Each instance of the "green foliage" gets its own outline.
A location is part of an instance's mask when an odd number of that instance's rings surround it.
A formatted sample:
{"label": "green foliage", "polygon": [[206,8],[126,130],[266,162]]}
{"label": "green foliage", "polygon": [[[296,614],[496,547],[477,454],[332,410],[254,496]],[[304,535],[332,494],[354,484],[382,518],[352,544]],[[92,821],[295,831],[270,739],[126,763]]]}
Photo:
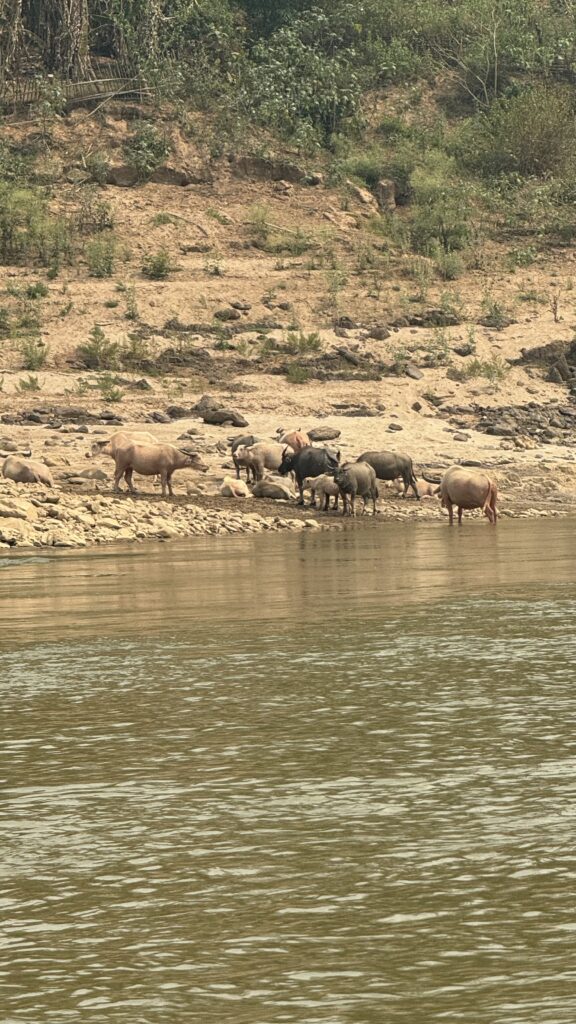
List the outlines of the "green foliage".
{"label": "green foliage", "polygon": [[447,253],[464,248],[470,237],[470,202],[469,189],[459,181],[454,160],[441,151],[431,151],[428,155],[426,162],[422,162],[414,171],[411,178],[415,207],[411,228],[412,246],[417,251],[433,256],[438,249]]}
{"label": "green foliage", "polygon": [[108,175],[109,165],[109,159],[106,153],[100,150],[96,150],[88,154],[84,157],[84,164],[89,175],[92,181],[101,186],[106,184]]}
{"label": "green foliage", "polygon": [[152,280],[165,280],[173,269],[170,257],[166,250],[159,250],[159,251],[146,257],[142,266],[142,274]]}
{"label": "green foliage", "polygon": [[87,369],[104,370],[117,369],[120,362],[120,347],[118,343],[110,342],[99,325],[94,325],[90,332],[88,341],[78,346],[77,353],[79,358]]}
{"label": "green foliage", "polygon": [[90,275],[97,278],[102,278],[111,277],[114,272],[116,253],[116,241],[113,235],[103,235],[89,241],[86,247],[86,258]]}
{"label": "green foliage", "polygon": [[42,282],[35,282],[28,285],[25,290],[25,295],[27,298],[32,300],[46,297],[49,293],[48,287]]}
{"label": "green foliage", "polygon": [[494,356],[489,359],[483,360],[476,358],[469,361],[466,366],[457,370],[453,368],[450,372],[452,378],[464,381],[481,377],[493,382],[499,382],[503,380],[510,370],[510,366],[497,356]]}
{"label": "green foliage", "polygon": [[286,371],[286,378],[290,383],[297,384],[302,384],[307,383],[310,378],[310,374],[308,369],[295,362],[289,365]]}
{"label": "green foliage", "polygon": [[144,181],[148,179],[160,165],[164,162],[170,151],[170,147],[166,135],[150,122],[144,122],[125,145],[125,156],[128,163],[137,173],[140,180]]}
{"label": "green foliage", "polygon": [[45,366],[49,351],[48,346],[38,338],[23,338],[19,344],[19,349],[23,362],[23,368],[27,370],[38,370]]}
{"label": "green foliage", "polygon": [[100,393],[104,401],[108,403],[116,403],[121,401],[124,396],[123,392],[116,386],[117,382],[115,377],[110,374],[103,374],[97,379],[96,388]]}
{"label": "green foliage", "polygon": [[440,251],[435,260],[435,264],[439,275],[443,280],[450,281],[455,280],[463,275],[465,267],[464,261],[458,253],[451,251]]}
{"label": "green foliage", "polygon": [[94,188],[90,187],[82,191],[76,219],[77,228],[80,234],[89,235],[111,230],[114,226],[114,217],[110,203],[100,198]]}
{"label": "green foliage", "polygon": [[513,175],[542,177],[547,174],[564,174],[571,171],[576,155],[576,133],[575,104],[572,90],[559,84],[536,84],[510,97],[497,100],[489,111],[468,122],[463,129],[457,149],[465,165],[486,175]]}
{"label": "green foliage", "polygon": [[294,355],[301,354],[306,354],[320,351],[322,344],[320,336],[317,332],[312,332],[308,334],[300,331],[298,333],[294,332],[289,332],[286,339],[285,347],[286,351]]}
{"label": "green foliage", "polygon": [[72,230],[69,221],[64,217],[55,215],[50,211],[46,198],[37,190],[17,187],[11,184],[0,182],[0,262],[4,264],[16,264],[26,262],[39,262],[48,266],[61,259],[70,259],[72,254]]}
{"label": "green foliage", "polygon": [[29,374],[27,378],[20,378],[17,385],[20,392],[38,392],[41,390],[41,386],[37,376]]}

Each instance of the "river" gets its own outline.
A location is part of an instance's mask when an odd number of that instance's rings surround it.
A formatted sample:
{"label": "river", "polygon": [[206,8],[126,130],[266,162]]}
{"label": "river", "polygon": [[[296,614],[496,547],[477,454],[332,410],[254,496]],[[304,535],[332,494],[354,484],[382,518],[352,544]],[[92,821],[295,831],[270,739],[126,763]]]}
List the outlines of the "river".
{"label": "river", "polygon": [[573,1024],[576,1019],[575,677],[576,549],[572,519],[502,521],[496,530],[474,520],[453,531],[444,524],[381,524],[336,532],[198,539],[187,542],[79,552],[9,554],[0,560],[0,680],[3,710],[0,1001],[2,1024],[396,1024]]}

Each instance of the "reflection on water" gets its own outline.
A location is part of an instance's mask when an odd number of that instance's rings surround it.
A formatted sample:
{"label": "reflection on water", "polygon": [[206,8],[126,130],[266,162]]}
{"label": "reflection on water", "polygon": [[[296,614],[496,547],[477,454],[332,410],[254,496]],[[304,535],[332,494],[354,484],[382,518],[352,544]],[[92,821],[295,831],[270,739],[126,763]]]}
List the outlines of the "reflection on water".
{"label": "reflection on water", "polygon": [[48,558],[6,559],[0,573],[0,684],[4,714],[0,976],[5,1022],[281,1024],[456,1021],[468,1024],[572,1024],[576,1018],[574,882],[576,878],[574,694],[576,575],[571,522],[503,524],[497,531],[475,522],[463,528],[390,526],[332,534],[234,539]]}

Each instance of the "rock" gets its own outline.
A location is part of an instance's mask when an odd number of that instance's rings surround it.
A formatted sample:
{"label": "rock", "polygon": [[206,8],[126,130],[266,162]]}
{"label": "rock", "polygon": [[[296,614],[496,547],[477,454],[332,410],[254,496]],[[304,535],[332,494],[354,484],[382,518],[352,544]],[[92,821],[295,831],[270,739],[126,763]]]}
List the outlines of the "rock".
{"label": "rock", "polygon": [[421,411],[423,407],[421,403],[417,401],[413,403],[411,407],[413,411],[417,412]]}
{"label": "rock", "polygon": [[456,432],[453,436],[453,440],[461,442],[466,442],[470,440],[470,436],[461,432]]}
{"label": "rock", "polygon": [[202,415],[206,411],[220,408],[222,407],[222,403],[209,394],[203,394],[196,404],[192,408],[192,414]]}
{"label": "rock", "polygon": [[366,207],[369,212],[376,214],[379,212],[378,204],[373,194],[367,189],[357,185],[352,181],[348,179],[345,184],[353,197]]}
{"label": "rock", "polygon": [[231,160],[233,172],[238,176],[253,178],[262,181],[284,181],[294,183],[303,182],[306,176],[305,171],[293,163],[255,156],[240,156]]}
{"label": "rock", "polygon": [[339,355],[353,366],[359,366],[361,361],[360,358],[347,347],[345,346],[339,346],[336,350]]}
{"label": "rock", "polygon": [[475,350],[475,346],[469,343],[467,343],[454,347],[453,351],[458,355],[462,357],[470,356],[474,354]]}
{"label": "rock", "polygon": [[386,179],[380,179],[372,190],[380,209],[386,212],[393,212],[396,208],[396,189],[395,184],[392,180]]}
{"label": "rock", "polygon": [[316,442],[335,440],[341,436],[341,431],[335,428],[325,427],[319,427],[306,431],[311,441]]}
{"label": "rock", "polygon": [[238,320],[242,317],[238,309],[234,308],[224,308],[218,310],[214,313],[214,317],[219,320],[225,322],[229,321]]}
{"label": "rock", "polygon": [[317,172],[306,175],[303,180],[303,183],[309,186],[313,187],[324,184],[324,178],[323,174],[319,172]]}
{"label": "rock", "polygon": [[153,390],[152,385],[144,378],[142,378],[132,384],[132,387],[135,389],[145,391],[149,391]]}
{"label": "rock", "polygon": [[252,307],[250,303],[246,302],[239,301],[235,301],[230,303],[231,307],[237,310],[244,311],[249,311]]}
{"label": "rock", "polygon": [[357,328],[358,324],[347,315],[340,315],[336,320],[334,326],[342,328],[349,330],[353,330]]}
{"label": "rock", "polygon": [[386,341],[391,335],[391,333],[387,326],[383,325],[375,325],[368,329],[367,336],[369,338],[380,341]]}
{"label": "rock", "polygon": [[422,371],[413,364],[407,364],[405,368],[405,375],[415,380],[419,380],[423,379],[424,375]]}
{"label": "rock", "polygon": [[186,169],[167,164],[157,168],[150,177],[150,181],[154,183],[181,187],[191,184],[190,175]]}
{"label": "rock", "polygon": [[403,430],[403,428],[400,424],[396,423],[390,423],[388,426],[388,430],[394,432]]}
{"label": "rock", "polygon": [[550,382],[562,384],[568,379],[568,374],[564,375],[560,369],[559,365],[554,365],[549,368],[546,379]]}
{"label": "rock", "polygon": [[138,172],[132,167],[126,164],[110,164],[107,170],[106,179],[106,183],[118,187],[132,187],[138,184],[139,180]]}
{"label": "rock", "polygon": [[219,408],[218,409],[206,410],[202,415],[204,422],[211,425],[218,425],[231,424],[236,427],[244,427],[248,426],[248,421],[235,410]]}
{"label": "rock", "polygon": [[166,408],[166,415],[172,420],[189,417],[192,414],[190,409],[182,406],[177,405],[173,405]]}
{"label": "rock", "polygon": [[161,411],[153,411],[150,415],[152,422],[162,423],[166,424],[171,422],[171,418],[168,414]]}
{"label": "rock", "polygon": [[105,481],[109,479],[108,475],[101,468],[88,468],[75,475],[81,478],[88,480],[92,480]]}

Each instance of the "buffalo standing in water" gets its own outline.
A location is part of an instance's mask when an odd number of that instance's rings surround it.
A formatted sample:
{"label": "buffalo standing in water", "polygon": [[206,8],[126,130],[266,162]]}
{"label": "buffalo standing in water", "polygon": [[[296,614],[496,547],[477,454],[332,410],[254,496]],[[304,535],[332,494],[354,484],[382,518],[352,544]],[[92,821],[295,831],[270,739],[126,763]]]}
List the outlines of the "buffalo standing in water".
{"label": "buffalo standing in water", "polygon": [[496,504],[498,492],[496,483],[486,474],[480,471],[467,469],[459,466],[454,466],[446,471],[441,480],[425,476],[424,478],[432,483],[439,483],[441,503],[448,510],[449,520],[449,525],[453,526],[454,514],[454,504],[457,508],[458,524],[462,524],[463,510],[480,508],[491,524],[495,525],[497,521],[497,511]]}
{"label": "buffalo standing in water", "polygon": [[[278,471],[283,477],[289,473],[294,473],[299,493],[298,505],[304,505],[303,485],[306,477],[315,477],[325,473],[331,475],[338,469],[340,458],[340,452],[335,453],[323,448],[317,448],[310,446],[294,452],[285,447],[282,457],[282,461]],[[315,507],[315,500],[310,503]]]}

